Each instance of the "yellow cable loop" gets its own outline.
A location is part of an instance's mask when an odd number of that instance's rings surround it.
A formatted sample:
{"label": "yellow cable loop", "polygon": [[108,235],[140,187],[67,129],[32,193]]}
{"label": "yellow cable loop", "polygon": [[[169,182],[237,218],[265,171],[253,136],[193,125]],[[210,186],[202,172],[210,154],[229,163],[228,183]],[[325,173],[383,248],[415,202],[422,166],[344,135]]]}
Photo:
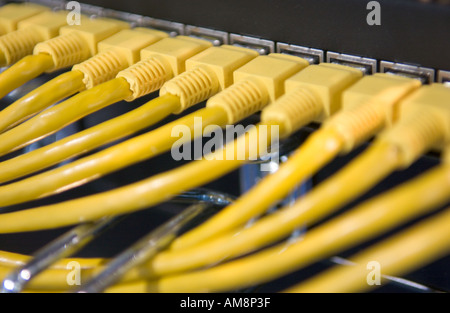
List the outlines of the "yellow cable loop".
{"label": "yellow cable loop", "polygon": [[[253,147],[255,143],[248,143],[249,138],[261,138],[256,149],[246,148],[242,158],[235,157],[231,160],[226,158],[227,154],[212,159],[192,162],[182,167],[118,189],[75,200],[38,208],[9,213],[0,215],[0,233],[20,232],[59,227],[76,224],[82,221],[94,220],[106,216],[118,215],[146,208],[169,199],[177,194],[202,185],[221,176],[237,168],[250,158],[257,158],[259,151],[266,152],[272,139],[272,132],[267,130],[267,125],[261,125],[252,129],[233,144],[228,145],[228,149],[219,150],[215,155],[219,156],[223,153],[240,153],[242,146],[249,145]],[[172,143],[168,141],[173,126],[181,125],[179,119],[174,125],[168,124],[159,129],[143,136],[145,140],[152,143],[151,148],[147,146],[142,149],[142,138],[133,139],[125,143],[126,151],[120,144],[99,153],[95,162],[84,162],[82,166],[74,166],[66,173],[72,184],[82,183],[99,175],[104,171],[109,171],[124,161],[128,162],[132,157],[136,161],[144,159],[146,154],[155,154],[169,149]],[[3,190],[6,198],[0,198],[2,202],[14,202],[37,196],[41,189],[48,191],[49,186],[54,187],[60,184],[60,179],[67,179],[63,176],[51,183],[36,175],[29,180],[24,181],[23,188],[10,188],[13,184],[5,186]],[[202,117],[205,125],[226,124],[227,117],[221,108],[210,108],[201,111],[196,116]],[[193,124],[194,116],[184,118],[188,127]],[[82,174],[85,169],[89,170],[89,176]],[[64,174],[64,166],[58,170]],[[78,171],[80,175],[75,176],[73,171]],[[55,187],[56,192],[62,190]],[[53,218],[48,219],[49,213]]]}
{"label": "yellow cable loop", "polygon": [[[450,192],[450,167],[446,165],[441,165],[418,178],[404,184],[386,193],[368,201],[332,220],[307,232],[298,242],[280,244],[244,258],[233,261],[207,269],[191,272],[165,276],[153,281],[143,281],[126,284],[110,288],[108,292],[216,292],[227,291],[267,282],[304,267],[311,263],[340,252],[417,217],[435,210],[438,206],[443,205],[449,200]],[[150,262],[150,270],[158,271],[152,267]]]}
{"label": "yellow cable loop", "polygon": [[[291,293],[350,293],[370,291],[385,284],[384,276],[401,276],[450,254],[450,209],[446,209],[443,213],[438,214],[405,230],[382,242],[370,247],[350,258],[352,265],[348,266],[336,266],[305,281],[285,291]],[[368,278],[373,268],[368,267],[376,261],[379,266],[381,277],[380,285],[375,284],[369,285]]]}

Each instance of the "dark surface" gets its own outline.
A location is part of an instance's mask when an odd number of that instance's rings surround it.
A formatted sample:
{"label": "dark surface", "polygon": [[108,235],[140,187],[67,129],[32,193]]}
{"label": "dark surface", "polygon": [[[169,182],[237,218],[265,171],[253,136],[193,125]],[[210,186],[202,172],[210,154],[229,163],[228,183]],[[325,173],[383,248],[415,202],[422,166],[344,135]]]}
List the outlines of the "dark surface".
{"label": "dark surface", "polygon": [[145,1],[137,0],[122,1],[98,0],[85,0],[84,2],[113,9],[196,26],[206,27],[233,33],[244,34],[280,42],[295,44],[324,50],[357,55],[394,62],[409,63],[444,70],[450,70],[450,42],[449,38],[450,28],[450,6],[433,2],[429,3],[413,0],[380,0],[381,10],[381,26],[368,26],[366,19],[369,12],[366,7],[369,0],[244,0],[213,1],[209,0],[166,0],[162,1],[150,0]]}

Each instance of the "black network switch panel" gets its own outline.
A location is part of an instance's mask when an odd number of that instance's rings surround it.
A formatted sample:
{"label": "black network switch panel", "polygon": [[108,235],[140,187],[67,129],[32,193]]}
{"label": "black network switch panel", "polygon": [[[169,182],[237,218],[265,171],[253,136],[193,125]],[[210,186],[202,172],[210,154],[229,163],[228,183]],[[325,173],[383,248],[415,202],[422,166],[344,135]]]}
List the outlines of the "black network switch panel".
{"label": "black network switch panel", "polygon": [[392,0],[371,1],[367,0],[244,0],[230,0],[224,1],[196,0],[186,1],[180,0],[148,1],[130,0],[126,1],[86,0],[89,4],[175,22],[261,38],[269,40],[376,59],[416,65],[448,71],[450,70],[450,4],[445,1]]}

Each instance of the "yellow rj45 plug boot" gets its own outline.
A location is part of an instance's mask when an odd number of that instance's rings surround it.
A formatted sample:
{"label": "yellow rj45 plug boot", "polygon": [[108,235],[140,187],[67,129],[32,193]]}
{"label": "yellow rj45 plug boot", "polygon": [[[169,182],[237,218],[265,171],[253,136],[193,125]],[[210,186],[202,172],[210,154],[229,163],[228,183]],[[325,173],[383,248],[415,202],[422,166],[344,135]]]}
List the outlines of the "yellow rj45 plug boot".
{"label": "yellow rj45 plug boot", "polygon": [[433,150],[441,151],[447,146],[450,141],[450,89],[442,84],[436,83],[422,87],[401,103],[399,112],[400,116],[398,121],[392,128],[387,130],[380,135],[377,141],[395,147],[398,151],[399,167],[405,168],[409,166],[423,154]]}
{"label": "yellow rj45 plug boot", "polygon": [[263,108],[280,97],[285,92],[284,83],[286,79],[310,65],[305,59],[288,55],[278,54],[274,53],[266,56],[260,56],[254,60],[248,63],[234,72],[234,85],[208,100],[206,106],[209,108],[214,107],[218,107],[222,109],[227,113],[228,119],[228,124],[232,125],[246,117],[261,110]]}
{"label": "yellow rj45 plug boot", "polygon": [[168,36],[165,32],[139,27],[132,29],[125,29],[99,42],[98,47],[98,53],[89,59],[81,63],[74,66],[71,71],[66,72],[51,80],[22,97],[0,112],[0,133],[13,127],[37,113],[50,106],[76,93],[93,87],[114,78],[120,71],[134,64],[140,60],[140,51],[144,48]]}
{"label": "yellow rj45 plug boot", "polygon": [[67,12],[61,11],[56,12],[46,11],[24,20],[18,23],[17,30],[4,35],[0,37],[0,66],[5,66],[13,64],[24,57],[33,53],[35,45],[40,42],[45,41],[58,36],[60,28],[65,25],[67,25]]}
{"label": "yellow rj45 plug boot", "polygon": [[259,55],[257,52],[252,50],[228,45],[224,45],[219,47],[212,47],[186,61],[186,72],[177,76],[163,85],[160,91],[161,96],[169,94],[180,97],[180,108],[174,113],[180,113],[195,104],[199,103],[224,90],[233,84],[233,75],[234,71]]}
{"label": "yellow rj45 plug boot", "polygon": [[72,70],[81,72],[83,75],[83,81],[86,89],[89,89],[114,78],[120,71],[125,69],[140,61],[140,54],[143,49],[169,36],[166,33],[161,31],[140,27],[128,30],[124,30],[98,43],[98,53],[90,59],[74,66]]}
{"label": "yellow rj45 plug boot", "polygon": [[10,3],[0,7],[0,36],[16,30],[19,22],[26,19],[45,11],[49,11],[50,9],[44,6],[39,5],[31,3]]}
{"label": "yellow rj45 plug boot", "polygon": [[98,43],[113,35],[121,30],[130,28],[129,23],[117,20],[106,18],[99,18],[91,19],[87,17],[82,17],[80,25],[65,26],[60,29],[60,36],[41,43],[37,44],[33,52],[36,55],[46,55],[51,57],[52,63],[45,71],[51,72],[69,67],[79,63],[98,53]]}
{"label": "yellow rj45 plug boot", "polygon": [[299,73],[290,78],[286,82],[286,92],[284,96],[263,110],[261,117],[262,121],[277,121],[284,124],[287,134],[291,134],[307,124],[313,122],[317,122],[321,123],[333,115],[341,109],[342,103],[341,99],[343,91],[362,78],[363,73],[357,69],[342,65],[325,63],[317,65],[312,65]]}
{"label": "yellow rj45 plug boot", "polygon": [[104,18],[91,19],[83,15],[80,25],[65,26],[60,28],[60,35],[54,38],[39,43],[34,47],[33,54],[22,59],[2,73],[0,75],[0,83],[2,87],[0,94],[0,98],[32,79],[45,72],[52,72],[72,66],[85,60],[97,54],[97,46],[99,42],[116,33],[131,26],[128,23],[117,20]]}
{"label": "yellow rj45 plug boot", "polygon": [[390,127],[397,121],[401,102],[408,95],[421,86],[420,81],[412,78],[408,78],[389,74],[378,73],[366,77],[344,92],[342,101],[343,105],[342,110],[332,118],[324,122],[323,129],[336,131],[343,141],[341,152],[346,153],[350,151],[356,146],[369,139],[385,127]]}
{"label": "yellow rj45 plug boot", "polygon": [[186,68],[185,65],[186,60],[212,46],[210,42],[204,40],[183,36],[179,36],[174,38],[167,38],[151,46],[146,48],[141,51],[141,61],[127,69],[121,72],[117,75],[117,79],[124,79],[133,93],[124,100],[132,101],[140,97],[144,96],[160,89],[164,83],[176,76],[184,72]]}

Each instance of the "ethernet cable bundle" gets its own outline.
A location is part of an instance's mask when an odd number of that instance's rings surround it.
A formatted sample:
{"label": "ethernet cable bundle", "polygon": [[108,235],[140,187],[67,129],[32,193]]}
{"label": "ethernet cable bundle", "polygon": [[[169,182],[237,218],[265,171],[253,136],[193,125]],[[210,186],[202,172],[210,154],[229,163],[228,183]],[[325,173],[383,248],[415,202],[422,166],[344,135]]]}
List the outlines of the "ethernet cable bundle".
{"label": "ethernet cable bundle", "polygon": [[[374,259],[380,263],[386,275],[402,275],[445,256],[450,252],[449,209],[441,209],[450,201],[450,88],[438,83],[425,85],[418,79],[383,73],[367,75],[359,69],[345,65],[325,63],[312,64],[302,57],[278,53],[261,54],[250,48],[231,45],[213,45],[209,40],[182,35],[172,36],[161,30],[134,26],[126,22],[111,18],[84,16],[81,25],[67,26],[64,12],[54,12],[44,7],[30,4],[14,4],[0,7],[0,62],[8,68],[0,74],[0,94],[1,98],[40,75],[57,71],[61,73],[0,111],[0,154],[6,158],[0,164],[0,205],[4,207],[44,198],[94,181],[114,172],[167,153],[175,145],[197,140],[196,121],[202,119],[201,131],[223,129],[259,113],[259,123],[248,132],[200,159],[119,188],[49,205],[0,213],[0,234],[6,234],[73,227],[72,235],[90,241],[91,235],[117,217],[155,206],[218,179],[268,152],[275,140],[285,140],[310,123],[316,123],[320,126],[274,171],[237,199],[227,202],[220,211],[180,236],[172,232],[199,212],[188,210],[152,235],[159,240],[145,240],[114,260],[71,258],[78,248],[68,246],[64,238],[58,254],[41,253],[33,257],[5,251],[0,252],[0,275],[4,292],[68,292],[72,291],[141,292],[227,292],[266,283],[357,246],[417,219],[421,221],[351,257],[352,266],[336,266],[283,292],[353,292],[368,291],[366,264]],[[154,93],[159,94],[151,100],[123,114],[27,153],[12,154],[95,112],[121,101],[131,102]],[[347,210],[341,210],[396,171],[407,169],[423,155],[431,151],[442,153],[439,165],[410,180]],[[347,165],[295,201],[268,213],[299,185],[339,156],[347,155],[369,141],[368,147]],[[67,265],[72,260],[82,265],[83,284],[76,290],[67,285]],[[171,134],[179,125],[190,129],[192,135],[181,142]],[[300,240],[289,242],[285,240],[300,226],[308,229]],[[243,146],[245,154],[239,159],[235,152]],[[169,116],[176,116],[172,122],[165,122]]]}

